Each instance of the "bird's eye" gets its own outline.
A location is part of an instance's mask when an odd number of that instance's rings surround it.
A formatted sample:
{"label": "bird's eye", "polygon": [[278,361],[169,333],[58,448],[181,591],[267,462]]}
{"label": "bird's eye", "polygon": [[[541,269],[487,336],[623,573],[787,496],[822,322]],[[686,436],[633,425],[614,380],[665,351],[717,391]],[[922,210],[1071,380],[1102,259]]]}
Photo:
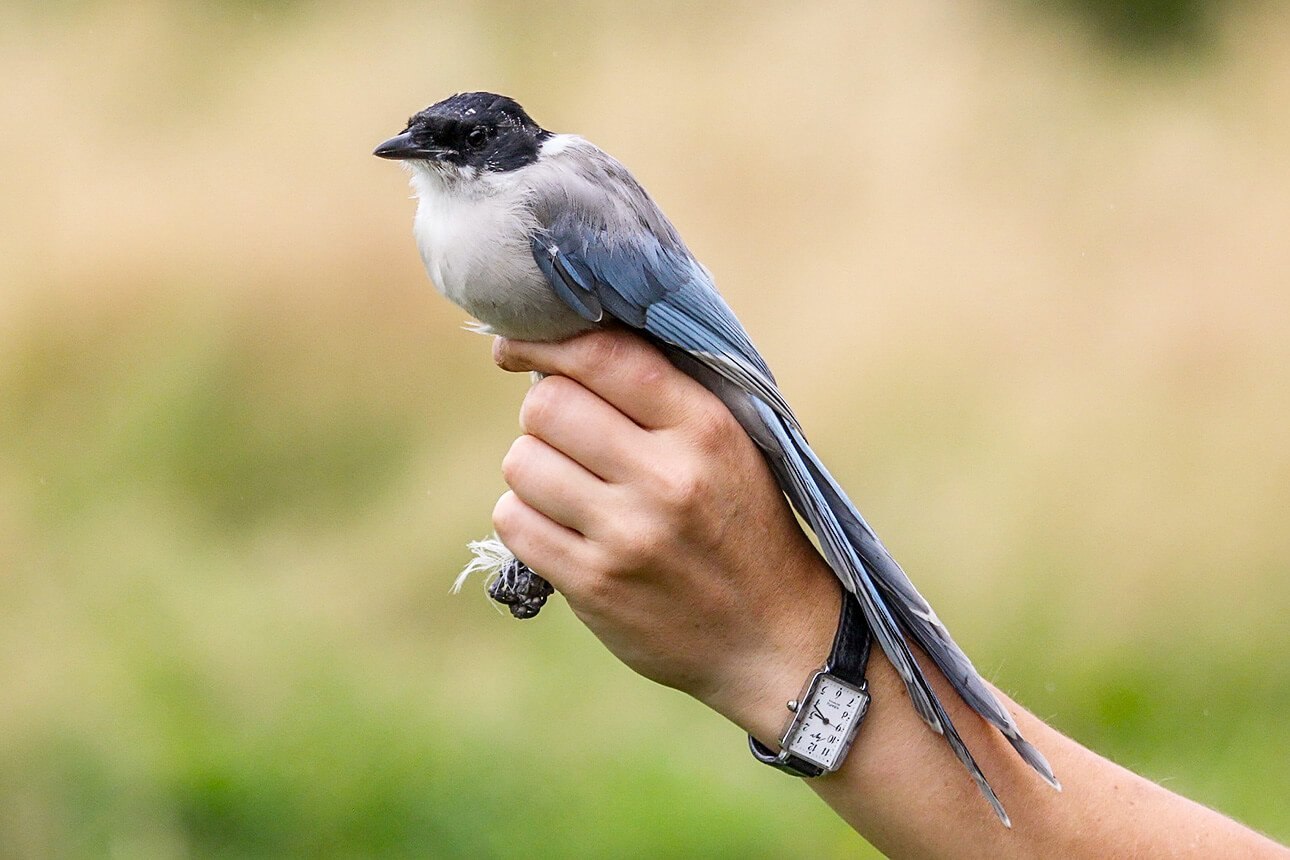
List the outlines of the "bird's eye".
{"label": "bird's eye", "polygon": [[488,136],[486,129],[481,126],[475,126],[467,135],[466,139],[468,144],[473,148],[480,148],[486,141]]}

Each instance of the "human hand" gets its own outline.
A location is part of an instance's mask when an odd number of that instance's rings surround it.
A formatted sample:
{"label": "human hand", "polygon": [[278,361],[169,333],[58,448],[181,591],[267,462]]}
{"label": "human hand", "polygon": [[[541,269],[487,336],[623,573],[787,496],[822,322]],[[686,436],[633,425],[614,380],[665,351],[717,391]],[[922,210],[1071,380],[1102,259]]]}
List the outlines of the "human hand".
{"label": "human hand", "polygon": [[502,463],[509,488],[492,515],[500,539],[563,594],[573,610],[614,654],[642,675],[695,696],[761,738],[773,741],[784,719],[783,703],[826,655],[836,622],[839,586],[795,520],[759,451],[719,399],[674,366],[652,345],[625,331],[598,331],[558,344],[497,340],[493,357],[506,371],[540,371],[548,375],[529,390],[519,415],[522,431]]}
{"label": "human hand", "polygon": [[[629,332],[594,332],[557,345],[498,340],[494,358],[506,370],[550,373],[529,391],[521,411],[522,435],[504,459],[503,471],[511,489],[496,505],[493,521],[504,544],[562,591],[573,610],[617,656],[641,674],[695,696],[767,744],[776,742],[786,719],[784,703],[826,656],[837,619],[839,585],[798,526],[754,444],[718,399],[669,363],[658,350]],[[1026,735],[1042,746],[1064,781],[1062,794],[1051,792],[1018,760],[1001,736],[972,713],[937,672],[928,677],[988,776],[1014,808],[1013,830],[1001,830],[946,746],[909,707],[901,680],[877,651],[866,673],[873,698],[863,735],[840,772],[806,782],[843,817],[889,857],[1103,857],[1111,850],[1154,856],[1288,856],[1285,849],[1203,807],[1181,798],[1087,751],[1004,698]]]}

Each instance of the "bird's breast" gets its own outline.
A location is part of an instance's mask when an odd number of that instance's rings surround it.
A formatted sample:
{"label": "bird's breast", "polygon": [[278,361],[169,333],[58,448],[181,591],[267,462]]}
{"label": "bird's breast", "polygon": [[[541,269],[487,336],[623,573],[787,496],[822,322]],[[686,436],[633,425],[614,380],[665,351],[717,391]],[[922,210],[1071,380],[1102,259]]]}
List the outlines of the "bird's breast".
{"label": "bird's breast", "polygon": [[529,241],[536,224],[521,194],[469,196],[413,182],[419,200],[413,233],[429,276],[441,293],[476,318],[491,332],[518,339],[562,340],[590,327],[557,297],[536,265]]}

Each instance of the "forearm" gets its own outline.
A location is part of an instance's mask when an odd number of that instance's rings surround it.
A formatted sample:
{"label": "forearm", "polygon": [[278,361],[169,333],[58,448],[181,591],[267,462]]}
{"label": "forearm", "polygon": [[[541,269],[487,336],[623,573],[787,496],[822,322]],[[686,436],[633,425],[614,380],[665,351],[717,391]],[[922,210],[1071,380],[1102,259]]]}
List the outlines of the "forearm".
{"label": "forearm", "polygon": [[[869,713],[841,771],[805,782],[848,823],[888,856],[928,858],[987,857],[1286,857],[1290,852],[1218,813],[1168,791],[1080,746],[997,692],[1025,735],[1041,749],[1062,781],[1063,791],[1057,794],[1020,761],[1003,738],[962,703],[939,674],[931,673],[936,691],[1012,818],[1013,828],[1004,829],[941,738],[917,718],[896,672],[876,648],[867,675],[872,697]],[[785,648],[797,648],[726,687],[730,694],[712,697],[710,705],[765,743],[776,745],[790,715],[784,703],[797,695],[806,677],[824,661],[836,621],[836,587],[823,576],[803,575],[793,581],[820,585],[804,602],[823,609],[805,614],[802,632],[784,636]]]}

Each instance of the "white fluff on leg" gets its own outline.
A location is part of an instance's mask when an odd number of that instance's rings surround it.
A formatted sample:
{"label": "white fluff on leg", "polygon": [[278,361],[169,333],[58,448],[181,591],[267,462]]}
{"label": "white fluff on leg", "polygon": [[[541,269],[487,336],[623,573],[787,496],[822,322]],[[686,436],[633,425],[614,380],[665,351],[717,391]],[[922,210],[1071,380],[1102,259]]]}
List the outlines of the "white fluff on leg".
{"label": "white fluff on leg", "polygon": [[474,556],[457,577],[452,585],[451,593],[458,593],[470,575],[481,572],[485,574],[485,586],[489,585],[498,576],[502,569],[514,559],[514,555],[505,546],[495,534],[482,539],[469,542],[468,548]]}

